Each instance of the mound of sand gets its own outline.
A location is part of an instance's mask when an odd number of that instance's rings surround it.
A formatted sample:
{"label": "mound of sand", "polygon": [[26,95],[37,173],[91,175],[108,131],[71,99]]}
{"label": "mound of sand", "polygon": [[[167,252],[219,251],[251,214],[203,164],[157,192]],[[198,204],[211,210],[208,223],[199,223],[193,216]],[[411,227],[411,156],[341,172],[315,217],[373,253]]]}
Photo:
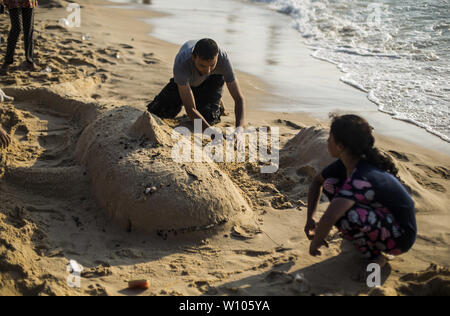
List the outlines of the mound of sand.
{"label": "mound of sand", "polygon": [[86,166],[92,179],[94,190],[99,202],[114,219],[133,230],[153,232],[158,231],[169,231],[176,234],[188,230],[208,229],[223,223],[247,222],[251,223],[252,211],[239,191],[229,178],[212,163],[196,163],[182,164],[174,162],[171,157],[172,129],[157,118],[149,114],[130,107],[120,107],[103,114],[84,131],[77,146],[76,155],[78,161]]}
{"label": "mound of sand", "polygon": [[89,102],[90,96],[98,87],[102,80],[97,77],[91,77],[86,79],[80,79],[44,87],[30,87],[26,86],[5,88],[2,90],[8,95],[14,97],[16,102],[24,102],[36,104],[45,109],[52,111],[57,115],[62,115],[72,122],[84,127],[95,119],[104,106],[95,103]]}
{"label": "mound of sand", "polygon": [[327,145],[328,131],[322,128],[314,127],[302,129],[295,137],[290,140],[283,149],[280,159],[280,168],[298,168],[298,174],[302,174],[308,177],[312,178],[325,167],[333,161],[328,152]]}
{"label": "mound of sand", "polygon": [[447,268],[433,263],[425,270],[407,274],[401,277],[398,287],[385,287],[375,288],[369,292],[369,296],[450,296],[450,270]]}
{"label": "mound of sand", "polygon": [[[79,91],[91,89],[97,85],[97,81],[93,79],[87,79],[59,85],[49,88],[8,88],[4,90],[15,97],[15,105],[7,104],[0,109],[0,123],[10,134],[13,139],[12,145],[2,152],[0,175],[4,175],[8,182],[23,188],[31,192],[38,192],[43,195],[65,197],[74,194],[80,187],[66,180],[71,178],[74,182],[85,184],[87,181],[83,170],[74,162],[73,154],[78,137],[84,127],[97,115],[98,107],[94,104],[71,97],[70,92],[80,96]],[[67,91],[63,95],[61,91]]]}

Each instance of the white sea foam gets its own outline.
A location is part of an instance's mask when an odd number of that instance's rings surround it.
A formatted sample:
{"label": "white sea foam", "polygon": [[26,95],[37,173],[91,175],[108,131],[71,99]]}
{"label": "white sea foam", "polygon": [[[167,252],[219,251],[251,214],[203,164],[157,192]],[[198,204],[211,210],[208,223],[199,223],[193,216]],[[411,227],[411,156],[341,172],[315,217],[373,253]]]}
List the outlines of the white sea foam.
{"label": "white sea foam", "polygon": [[308,46],[314,50],[311,56],[336,64],[345,74],[340,80],[353,87],[368,93],[368,98],[377,105],[380,111],[391,114],[394,118],[413,123],[450,142],[450,24],[447,19],[450,6],[449,0],[405,0],[401,1],[391,0],[380,0],[372,3],[365,0],[252,0],[267,3],[269,7],[292,17],[294,27],[300,32]]}

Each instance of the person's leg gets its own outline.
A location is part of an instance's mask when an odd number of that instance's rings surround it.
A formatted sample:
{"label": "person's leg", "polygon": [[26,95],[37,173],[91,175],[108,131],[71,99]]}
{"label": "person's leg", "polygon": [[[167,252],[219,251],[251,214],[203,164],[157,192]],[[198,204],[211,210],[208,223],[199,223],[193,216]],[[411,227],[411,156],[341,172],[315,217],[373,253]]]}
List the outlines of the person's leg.
{"label": "person's leg", "polygon": [[208,122],[209,124],[213,125],[218,123],[222,120],[220,118],[223,113],[220,106],[220,102],[222,97],[223,87],[225,82],[223,75],[212,75],[201,85],[193,89],[197,109]]}
{"label": "person's leg", "polygon": [[32,8],[23,8],[22,11],[22,20],[24,36],[24,40],[25,54],[27,62],[32,65],[34,64],[33,54],[34,50],[34,42],[33,38],[34,28],[34,9]]}
{"label": "person's leg", "polygon": [[11,27],[8,38],[7,49],[5,58],[4,63],[4,65],[9,65],[13,64],[14,60],[14,57],[17,41],[19,37],[21,31],[20,18],[20,10],[22,10],[17,8],[15,9],[9,9],[9,13],[11,22]]}
{"label": "person's leg", "polygon": [[155,98],[155,99],[146,106],[149,112],[156,115],[161,118],[175,118],[182,109],[182,103],[181,98],[179,94],[178,87],[172,78],[170,81],[163,89]]}
{"label": "person's leg", "polygon": [[387,210],[383,211],[358,207],[354,207],[347,212],[344,217],[338,221],[337,226],[346,239],[350,240],[361,255],[363,259],[361,269],[355,274],[354,279],[358,281],[364,281],[367,274],[367,266],[371,263],[377,263],[382,268],[389,262],[383,254],[383,252],[390,254],[397,255],[401,253],[397,246],[397,241],[401,234],[400,230],[393,217]]}

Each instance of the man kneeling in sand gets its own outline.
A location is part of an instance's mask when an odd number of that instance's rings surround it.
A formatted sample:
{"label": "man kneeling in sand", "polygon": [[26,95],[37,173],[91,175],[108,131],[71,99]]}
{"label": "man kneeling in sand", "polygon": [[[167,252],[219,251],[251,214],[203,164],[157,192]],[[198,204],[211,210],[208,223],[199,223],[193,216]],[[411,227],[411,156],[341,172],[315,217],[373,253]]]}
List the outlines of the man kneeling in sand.
{"label": "man kneeling in sand", "polygon": [[223,86],[226,81],[229,92],[235,101],[236,128],[244,128],[244,100],[226,52],[220,49],[213,39],[203,39],[199,41],[189,41],[182,46],[175,60],[173,70],[174,76],[170,81],[148,106],[148,111],[162,118],[175,118],[181,110],[183,104],[190,120],[201,119],[203,130],[220,122],[223,113],[222,96]]}

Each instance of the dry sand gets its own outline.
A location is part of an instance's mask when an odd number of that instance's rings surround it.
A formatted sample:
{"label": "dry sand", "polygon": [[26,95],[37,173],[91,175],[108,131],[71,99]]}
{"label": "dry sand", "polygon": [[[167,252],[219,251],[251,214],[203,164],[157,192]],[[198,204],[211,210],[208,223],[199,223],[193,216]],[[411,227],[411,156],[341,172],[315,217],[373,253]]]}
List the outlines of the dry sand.
{"label": "dry sand", "polygon": [[[308,255],[309,243],[303,232],[306,216],[306,195],[311,178],[330,161],[326,151],[327,124],[302,115],[258,111],[259,100],[271,97],[259,80],[243,73],[238,75],[248,102],[248,124],[253,127],[270,126],[280,128],[280,170],[273,174],[261,174],[259,163],[177,164],[170,159],[171,127],[190,125],[183,112],[177,119],[161,121],[144,113],[145,105],[168,81],[177,47],[147,36],[149,26],[134,19],[152,14],[101,7],[101,1],[83,1],[83,27],[74,29],[58,27],[57,20],[67,15],[64,2],[53,1],[37,10],[36,23],[38,71],[28,74],[20,64],[23,54],[19,46],[17,61],[10,76],[0,76],[0,87],[16,101],[0,106],[0,122],[11,134],[14,143],[6,150],[0,150],[0,295],[310,295],[314,294],[351,295],[450,295],[449,171],[450,161],[448,156],[386,137],[377,137],[378,145],[393,157],[400,169],[400,175],[411,190],[416,203],[419,232],[417,243],[409,253],[394,260],[383,277],[383,287],[372,291],[364,284],[351,281],[351,275],[357,266],[358,256],[335,232],[328,238],[330,246],[319,259]],[[69,288],[66,268],[71,258],[84,266],[80,288]],[[134,279],[149,279],[150,289],[139,292],[128,290],[126,282]],[[225,100],[227,114],[219,127],[234,126],[232,100],[227,93]],[[6,39],[8,23],[5,16],[0,16],[1,38]],[[306,281],[302,283],[295,281],[296,274],[303,274]],[[324,212],[328,203],[322,200],[319,211]],[[53,70],[49,73],[41,73],[48,66]],[[6,48],[2,44],[0,51],[2,57]],[[89,32],[90,40],[81,39]]]}

